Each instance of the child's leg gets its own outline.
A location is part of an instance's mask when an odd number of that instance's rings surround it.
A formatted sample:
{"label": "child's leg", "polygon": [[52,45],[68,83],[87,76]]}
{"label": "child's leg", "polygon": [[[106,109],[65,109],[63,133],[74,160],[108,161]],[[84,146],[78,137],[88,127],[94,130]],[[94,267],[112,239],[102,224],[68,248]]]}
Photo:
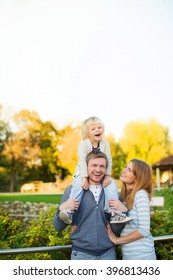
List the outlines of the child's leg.
{"label": "child's leg", "polygon": [[105,187],[104,186],[105,200],[105,205],[104,210],[109,213],[114,212],[116,212],[116,210],[111,209],[109,205],[109,200],[112,199],[119,199],[118,189],[117,185],[115,181],[111,179],[111,184]]}
{"label": "child's leg", "polygon": [[[83,190],[81,186],[82,186],[82,179],[80,175],[78,176],[74,179],[74,180],[72,184],[71,192],[69,198],[72,199],[76,199],[80,202],[84,191]],[[74,211],[67,209],[62,211],[59,214],[59,218],[67,224],[71,224],[72,223],[72,219],[73,217]]]}
{"label": "child's leg", "polygon": [[[84,191],[83,190],[81,186],[82,186],[82,178],[79,174],[78,176],[74,178],[74,180],[72,184],[72,186],[70,194],[69,199],[77,199],[80,203],[81,201],[81,199]],[[65,211],[69,213],[73,213],[75,212],[68,209]]]}
{"label": "child's leg", "polygon": [[132,220],[132,218],[127,216],[126,217],[126,212],[123,212],[115,210],[109,207],[109,200],[112,199],[119,199],[118,190],[117,184],[111,178],[111,184],[104,188],[105,198],[105,205],[104,210],[112,215],[110,222],[112,224],[117,224],[121,223],[124,224]]}
{"label": "child's leg", "polygon": [[79,174],[77,177],[75,177],[74,181],[73,181],[71,190],[70,197],[68,198],[72,199],[76,199],[80,202],[81,202],[82,196],[84,192],[84,190],[82,188],[82,178]]}

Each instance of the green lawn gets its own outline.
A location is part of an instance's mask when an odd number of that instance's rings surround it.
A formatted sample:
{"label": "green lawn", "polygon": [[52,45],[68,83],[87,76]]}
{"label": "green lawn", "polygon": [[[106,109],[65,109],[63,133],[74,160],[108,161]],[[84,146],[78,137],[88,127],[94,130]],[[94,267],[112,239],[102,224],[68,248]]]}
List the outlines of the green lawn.
{"label": "green lawn", "polygon": [[36,203],[42,202],[54,204],[59,204],[62,196],[61,194],[32,194],[8,193],[10,194],[4,193],[6,194],[1,193],[0,196],[0,202],[3,201],[14,201],[31,202],[38,202]]}
{"label": "green lawn", "polygon": [[[3,201],[14,201],[33,202],[42,202],[54,204],[59,204],[61,200],[62,194],[33,194],[15,193],[0,193],[0,202]],[[157,210],[165,210],[170,209],[168,208],[172,206],[173,196],[173,189],[171,188],[165,188],[165,189],[158,192],[159,191],[155,191],[153,194],[153,196],[163,196],[164,198],[164,207],[157,207]]]}
{"label": "green lawn", "polygon": [[172,208],[173,202],[172,204],[173,198],[173,188],[165,188],[159,191],[155,191],[153,195],[154,196],[163,196],[164,198],[164,207],[157,207],[158,210],[168,210],[171,206]]}

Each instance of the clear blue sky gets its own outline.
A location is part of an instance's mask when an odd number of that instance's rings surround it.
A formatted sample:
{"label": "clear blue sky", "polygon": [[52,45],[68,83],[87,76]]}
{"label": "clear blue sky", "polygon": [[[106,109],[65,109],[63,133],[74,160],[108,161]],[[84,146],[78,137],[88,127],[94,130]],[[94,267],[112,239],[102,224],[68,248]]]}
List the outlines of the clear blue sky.
{"label": "clear blue sky", "polygon": [[121,135],[123,127],[132,120],[147,120],[153,117],[173,131],[173,0],[167,0],[87,0],[42,0],[12,1],[0,0],[0,7],[0,103],[13,113],[22,109],[35,110],[43,120],[51,120],[61,127],[72,121],[80,122],[94,114],[102,119],[106,127],[106,132],[114,134],[116,139]]}

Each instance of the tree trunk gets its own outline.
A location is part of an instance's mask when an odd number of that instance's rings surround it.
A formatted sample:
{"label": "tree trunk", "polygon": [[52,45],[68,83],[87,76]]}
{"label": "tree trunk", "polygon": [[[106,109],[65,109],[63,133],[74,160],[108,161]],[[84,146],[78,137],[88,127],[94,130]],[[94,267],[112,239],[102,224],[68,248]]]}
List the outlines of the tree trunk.
{"label": "tree trunk", "polygon": [[14,161],[13,159],[12,167],[11,167],[10,182],[10,192],[14,192],[14,188],[15,178],[15,171],[14,164],[15,166]]}

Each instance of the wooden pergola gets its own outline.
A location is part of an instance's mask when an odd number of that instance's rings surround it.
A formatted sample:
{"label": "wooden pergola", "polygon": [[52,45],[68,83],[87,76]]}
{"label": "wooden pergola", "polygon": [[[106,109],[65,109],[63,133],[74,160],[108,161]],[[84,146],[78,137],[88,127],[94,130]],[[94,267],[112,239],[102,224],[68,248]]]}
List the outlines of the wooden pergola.
{"label": "wooden pergola", "polygon": [[168,171],[169,173],[169,184],[171,185],[173,182],[173,155],[171,155],[159,161],[152,165],[152,169],[156,171],[157,188],[159,191],[160,189],[160,175],[161,171]]}

